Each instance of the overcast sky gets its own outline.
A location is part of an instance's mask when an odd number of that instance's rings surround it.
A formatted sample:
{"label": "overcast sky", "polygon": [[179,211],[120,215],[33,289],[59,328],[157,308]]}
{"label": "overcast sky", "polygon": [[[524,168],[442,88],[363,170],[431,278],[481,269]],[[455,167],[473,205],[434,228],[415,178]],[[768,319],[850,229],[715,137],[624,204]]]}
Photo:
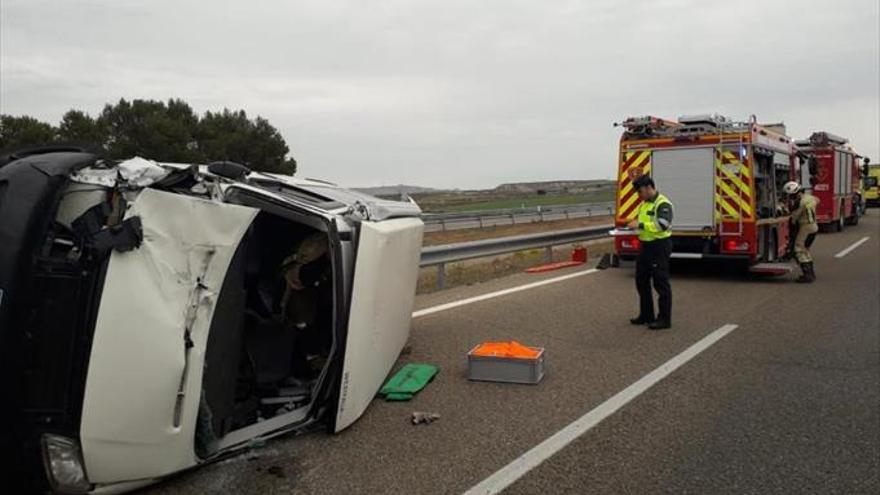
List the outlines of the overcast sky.
{"label": "overcast sky", "polygon": [[683,114],[718,112],[742,120],[755,113],[762,122],[785,120],[793,137],[801,138],[820,128],[849,137],[859,152],[880,159],[880,40],[878,0],[739,1],[675,0],[631,2],[619,0],[561,1],[310,1],[130,0],[80,1],[0,0],[0,112],[26,114],[56,123],[70,107],[98,113],[105,103],[123,98],[185,99],[199,112],[230,107],[268,118],[283,134],[300,166],[300,174],[358,186],[404,183],[440,187],[482,187],[510,181],[614,177],[618,132],[611,124],[629,115],[648,114],[673,118]]}

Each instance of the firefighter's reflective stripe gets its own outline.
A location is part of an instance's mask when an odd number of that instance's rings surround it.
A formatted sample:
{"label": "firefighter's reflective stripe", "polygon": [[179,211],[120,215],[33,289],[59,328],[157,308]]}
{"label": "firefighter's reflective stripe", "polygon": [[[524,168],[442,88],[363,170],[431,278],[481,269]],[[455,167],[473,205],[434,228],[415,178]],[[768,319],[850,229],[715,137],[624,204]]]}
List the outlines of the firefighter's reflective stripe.
{"label": "firefighter's reflective stripe", "polygon": [[621,161],[620,172],[618,180],[619,184],[617,202],[617,216],[618,220],[624,220],[628,221],[637,218],[639,200],[636,192],[632,185],[632,181],[639,176],[650,174],[651,168],[651,150],[637,150],[635,151],[627,151],[621,155]]}
{"label": "firefighter's reflective stripe", "polygon": [[743,220],[753,218],[752,197],[752,176],[751,169],[748,164],[740,160],[734,152],[724,149],[721,153],[716,152],[715,158],[716,174],[715,203],[715,214],[717,220]]}

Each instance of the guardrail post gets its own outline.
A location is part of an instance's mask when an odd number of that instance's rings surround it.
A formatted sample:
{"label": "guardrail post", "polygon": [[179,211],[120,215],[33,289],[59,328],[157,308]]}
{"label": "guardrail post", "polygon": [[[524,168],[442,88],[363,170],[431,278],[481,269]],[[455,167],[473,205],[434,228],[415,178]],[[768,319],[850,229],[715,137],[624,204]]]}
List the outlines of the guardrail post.
{"label": "guardrail post", "polygon": [[437,265],[437,274],[436,285],[438,290],[441,290],[445,288],[445,263],[441,263]]}
{"label": "guardrail post", "polygon": [[483,219],[482,215],[481,217],[480,215],[478,218],[480,229],[484,228]]}
{"label": "guardrail post", "polygon": [[444,218],[443,220],[442,218],[440,222],[441,226],[441,231],[446,231],[446,226]]}
{"label": "guardrail post", "polygon": [[515,215],[514,213],[510,213],[511,223],[513,225],[515,225]]}
{"label": "guardrail post", "polygon": [[546,262],[552,262],[553,255],[553,251],[552,246],[546,246],[545,249],[545,253],[544,257]]}

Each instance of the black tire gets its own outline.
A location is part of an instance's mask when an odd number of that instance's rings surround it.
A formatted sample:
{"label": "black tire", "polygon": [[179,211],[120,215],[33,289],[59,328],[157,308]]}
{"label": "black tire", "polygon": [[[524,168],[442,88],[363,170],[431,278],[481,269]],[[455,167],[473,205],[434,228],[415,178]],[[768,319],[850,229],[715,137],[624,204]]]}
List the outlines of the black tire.
{"label": "black tire", "polygon": [[858,213],[856,213],[852,218],[850,225],[851,225],[855,226],[859,224],[860,220],[860,214]]}

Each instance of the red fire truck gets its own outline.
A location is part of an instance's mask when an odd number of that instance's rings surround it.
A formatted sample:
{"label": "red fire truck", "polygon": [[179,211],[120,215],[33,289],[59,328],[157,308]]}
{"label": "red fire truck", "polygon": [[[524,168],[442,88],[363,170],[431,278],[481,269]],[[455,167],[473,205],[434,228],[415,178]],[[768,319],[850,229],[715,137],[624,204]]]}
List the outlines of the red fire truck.
{"label": "red fire truck", "polygon": [[[746,260],[753,271],[779,273],[780,264],[774,264],[786,251],[789,233],[788,217],[780,205],[782,185],[798,177],[800,165],[792,139],[786,136],[783,124],[759,125],[753,116],[748,122],[735,122],[717,115],[697,115],[672,121],[650,116],[627,118],[621,125],[624,129],[620,142],[616,214],[615,223],[621,228],[637,216],[640,201],[632,185],[633,180],[644,174],[652,176],[659,190],[674,203],[673,258],[720,258]],[[622,259],[633,259],[641,247],[636,235],[624,232],[614,238],[616,253]]]}
{"label": "red fire truck", "polygon": [[818,198],[817,217],[820,226],[836,231],[842,230],[845,225],[857,225],[862,211],[861,178],[862,171],[861,158],[848,144],[848,139],[826,132],[814,132],[809,138],[795,143],[798,150],[807,157],[808,166],[803,168],[802,184]]}

